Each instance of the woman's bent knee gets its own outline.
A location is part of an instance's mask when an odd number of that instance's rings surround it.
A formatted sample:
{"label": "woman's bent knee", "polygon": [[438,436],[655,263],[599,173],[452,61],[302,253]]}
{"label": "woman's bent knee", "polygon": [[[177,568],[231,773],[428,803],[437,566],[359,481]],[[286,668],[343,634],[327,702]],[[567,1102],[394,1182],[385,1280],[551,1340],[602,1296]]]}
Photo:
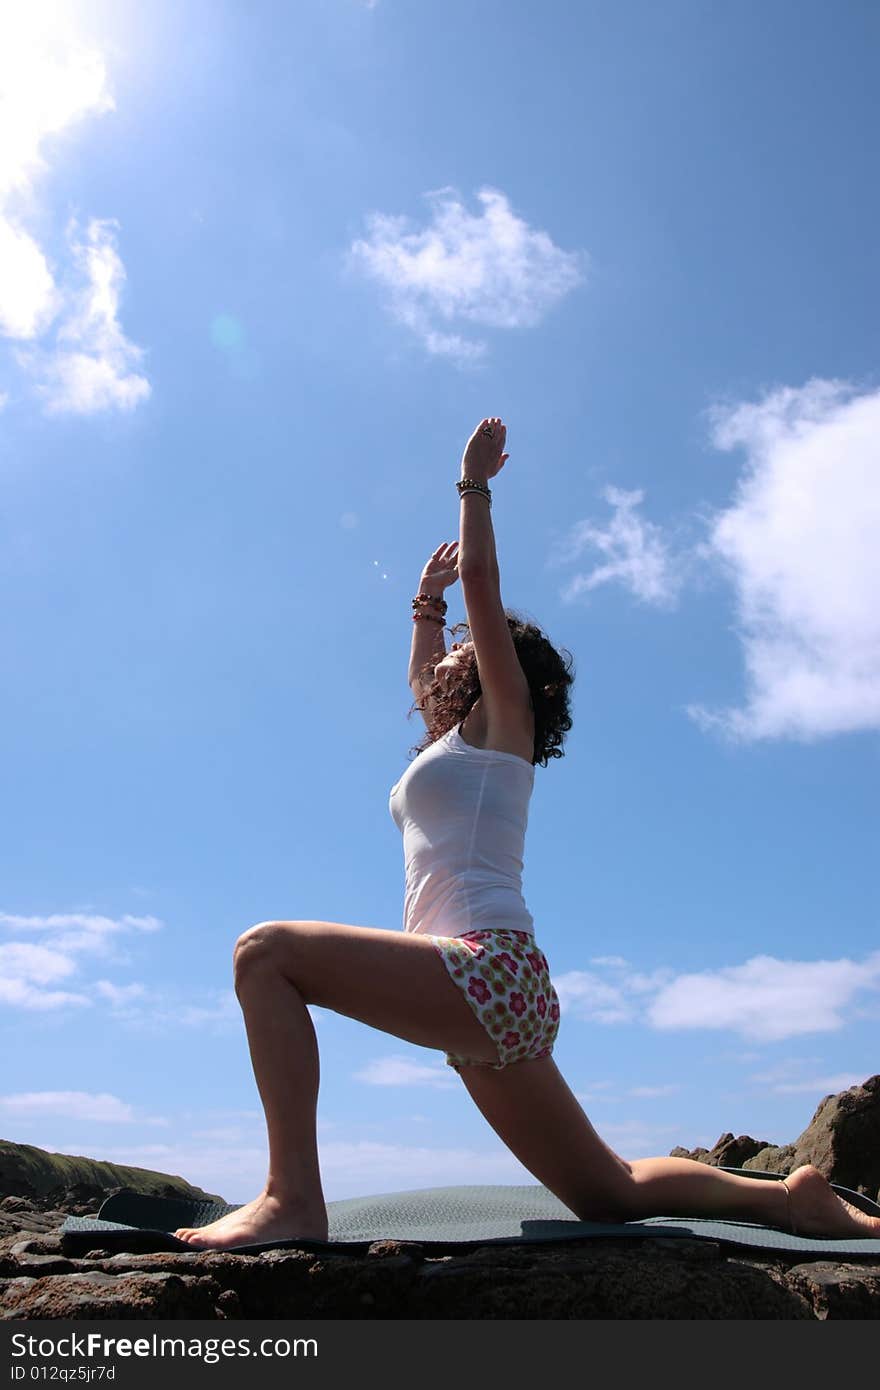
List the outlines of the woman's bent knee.
{"label": "woman's bent knee", "polygon": [[233,973],[236,986],[250,968],[257,964],[265,964],[271,955],[273,947],[274,922],[261,922],[243,932],[236,941],[233,952]]}

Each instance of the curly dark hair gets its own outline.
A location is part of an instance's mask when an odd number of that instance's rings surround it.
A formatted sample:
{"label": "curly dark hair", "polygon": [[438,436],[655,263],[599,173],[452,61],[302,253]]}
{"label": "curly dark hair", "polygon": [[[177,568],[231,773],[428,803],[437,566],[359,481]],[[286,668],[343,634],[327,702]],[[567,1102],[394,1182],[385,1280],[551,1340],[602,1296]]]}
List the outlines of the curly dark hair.
{"label": "curly dark hair", "polygon": [[[538,626],[522,617],[513,610],[505,608],[504,612],[515,647],[530,689],[530,703],[535,715],[534,763],[546,768],[549,758],[560,758],[564,756],[561,746],[565,735],[572,727],[569,692],[574,680],[572,654],[564,648],[565,662]],[[464,719],[481,693],[476,657],[473,649],[453,688],[444,692],[433,678],[434,665],[428,662],[417,675],[426,698],[425,715],[427,727],[425,737],[408,751],[418,755]],[[450,630],[454,636],[461,631],[468,632],[467,623],[460,623]],[[407,718],[420,706],[415,700]]]}

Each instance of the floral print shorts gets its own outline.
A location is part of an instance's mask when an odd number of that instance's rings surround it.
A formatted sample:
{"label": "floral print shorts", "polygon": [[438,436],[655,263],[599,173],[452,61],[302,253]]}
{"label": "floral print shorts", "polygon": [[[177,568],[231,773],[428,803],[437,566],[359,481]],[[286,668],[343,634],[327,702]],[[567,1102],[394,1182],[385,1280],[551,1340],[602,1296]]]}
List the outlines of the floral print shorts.
{"label": "floral print shorts", "polygon": [[495,1063],[476,1062],[447,1052],[445,1062],[456,1070],[462,1065],[480,1065],[499,1070],[512,1063],[551,1055],[559,1026],[560,1011],[558,997],[550,979],[548,963],[529,931],[493,928],[473,931],[456,937],[436,936],[430,937],[454,981],[459,985],[473,1010],[497,1045],[499,1060]]}

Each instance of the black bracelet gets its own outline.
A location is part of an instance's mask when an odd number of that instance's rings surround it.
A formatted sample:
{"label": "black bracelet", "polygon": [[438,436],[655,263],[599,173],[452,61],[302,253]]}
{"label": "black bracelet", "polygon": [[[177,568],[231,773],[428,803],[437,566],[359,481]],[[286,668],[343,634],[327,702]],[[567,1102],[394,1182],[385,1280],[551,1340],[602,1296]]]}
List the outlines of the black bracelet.
{"label": "black bracelet", "polygon": [[470,492],[478,492],[487,498],[491,509],[492,503],[492,495],[488,485],[483,483],[479,479],[464,478],[456,482],[456,486],[460,497]]}

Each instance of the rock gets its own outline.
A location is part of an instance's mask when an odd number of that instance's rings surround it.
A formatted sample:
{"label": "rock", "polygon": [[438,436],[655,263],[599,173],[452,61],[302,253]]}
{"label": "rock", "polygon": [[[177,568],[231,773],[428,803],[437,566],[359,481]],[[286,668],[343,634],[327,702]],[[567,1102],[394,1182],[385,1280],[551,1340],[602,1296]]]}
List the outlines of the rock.
{"label": "rock", "polygon": [[38,1278],[14,1278],[8,1281],[0,1311],[0,1320],[74,1319],[79,1320],[146,1319],[216,1318],[215,1303],[221,1291],[213,1279],[178,1274],[112,1276],[99,1271],[91,1271]]}
{"label": "rock", "polygon": [[219,1295],[215,1306],[217,1317],[233,1318],[239,1318],[243,1316],[239,1299],[234,1289],[225,1289]]}
{"label": "rock", "polygon": [[821,1320],[834,1319],[877,1319],[880,1315],[877,1308],[880,1301],[880,1264],[872,1266],[817,1261],[792,1267],[788,1272],[791,1283],[802,1286],[806,1296],[815,1310],[813,1316]]}
{"label": "rock", "polygon": [[880,1201],[880,1075],[875,1075],[859,1086],[852,1087],[836,1095],[826,1096],[820,1103],[809,1125],[794,1143],[793,1167],[811,1162],[834,1181]]}
{"label": "rock", "polygon": [[[428,1255],[418,1242],[386,1238],[372,1241],[363,1254],[286,1247],[251,1256],[230,1251],[152,1251],[112,1253],[98,1244],[82,1258],[65,1257],[57,1231],[68,1214],[96,1213],[105,1196],[123,1186],[146,1192],[225,1200],[172,1176],[0,1142],[0,1320],[210,1319],[454,1319],[458,1318],[880,1320],[880,1260],[873,1256],[807,1261],[795,1250],[748,1251],[717,1242],[682,1238],[594,1239],[469,1247],[454,1244]],[[830,1180],[872,1196],[880,1184],[880,1075],[837,1095],[825,1098],[799,1139],[785,1146],[724,1132],[711,1150],[674,1148],[671,1155],[723,1166],[787,1173],[804,1162],[814,1163]]]}
{"label": "rock", "polygon": [[692,1151],[679,1147],[672,1150],[670,1156],[684,1157],[716,1166],[739,1168],[747,1166],[747,1160],[754,1158],[755,1154],[767,1148],[767,1141],[757,1141],[748,1136],[734,1137],[732,1133],[726,1133],[721,1135],[711,1151],[700,1147]]}
{"label": "rock", "polygon": [[464,1254],[452,1244],[446,1253],[428,1255],[412,1241],[407,1252],[375,1256],[276,1249],[254,1257],[227,1252],[161,1252],[69,1261],[74,1270],[33,1274],[33,1256],[23,1256],[16,1275],[2,1282],[0,1320],[208,1319],[213,1320],[290,1319],[634,1319],[751,1319],[806,1320],[880,1316],[880,1289],[874,1269],[863,1270],[856,1262],[830,1265],[818,1275],[794,1253],[730,1253],[717,1242],[662,1238],[533,1243],[479,1247]]}
{"label": "rock", "polygon": [[131,1187],[140,1192],[169,1197],[180,1196],[217,1201],[224,1200],[190,1184],[180,1177],[88,1158],[50,1152],[31,1146],[0,1140],[0,1192],[5,1197],[0,1206],[0,1217],[5,1218],[19,1211],[13,1204],[16,1198],[27,1197],[29,1210],[36,1211],[63,1206],[67,1215],[93,1214],[106,1196],[123,1187]]}
{"label": "rock", "polygon": [[671,1151],[671,1156],[687,1157],[717,1166],[736,1167],[785,1175],[808,1162],[819,1169],[827,1179],[880,1202],[880,1075],[874,1075],[861,1085],[824,1098],[819,1104],[809,1125],[794,1142],[781,1146],[743,1136],[735,1139],[731,1133],[722,1134],[711,1151],[701,1148],[690,1151],[679,1146]]}
{"label": "rock", "polygon": [[370,1244],[366,1253],[368,1257],[386,1259],[397,1257],[403,1257],[420,1260],[424,1257],[422,1248],[418,1243],[395,1239],[385,1239],[376,1241]]}
{"label": "rock", "polygon": [[[762,1172],[778,1173],[784,1176],[793,1170],[797,1165],[794,1160],[795,1149],[793,1144],[782,1146],[769,1145],[760,1149],[751,1159],[747,1159],[742,1166],[747,1169]],[[827,1173],[826,1176],[832,1181],[838,1181]]]}
{"label": "rock", "polygon": [[675,1147],[669,1156],[686,1157],[714,1165],[785,1174],[806,1163],[814,1164],[827,1179],[880,1202],[880,1075],[874,1075],[863,1083],[835,1095],[826,1096],[819,1104],[809,1125],[794,1142],[781,1146],[743,1136],[736,1138],[730,1133],[722,1134],[712,1150]]}

